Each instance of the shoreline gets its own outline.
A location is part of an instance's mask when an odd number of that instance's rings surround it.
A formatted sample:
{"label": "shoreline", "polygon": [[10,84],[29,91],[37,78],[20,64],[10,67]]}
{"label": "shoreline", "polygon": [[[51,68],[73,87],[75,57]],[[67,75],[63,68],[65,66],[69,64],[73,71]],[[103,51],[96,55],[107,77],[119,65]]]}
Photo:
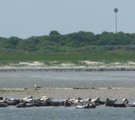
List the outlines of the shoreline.
{"label": "shoreline", "polygon": [[125,66],[127,67],[123,66],[111,66],[105,67],[107,66],[92,67],[13,67],[9,66],[7,67],[0,67],[0,72],[17,72],[30,71],[35,72],[40,71],[38,72],[43,71],[47,72],[50,71],[62,72],[66,71],[64,72],[68,71],[72,71],[76,72],[83,71],[87,72],[96,71],[135,71],[135,67],[133,66],[134,67],[130,66]]}
{"label": "shoreline", "polygon": [[7,97],[20,98],[28,96],[33,96],[37,98],[41,97],[42,96],[46,96],[57,99],[65,99],[69,97],[72,98],[78,97],[85,98],[96,98],[97,96],[101,98],[102,99],[110,98],[112,99],[116,99],[121,100],[119,99],[127,98],[131,100],[135,100],[135,88],[117,88],[113,87],[115,88],[95,88],[83,89],[65,88],[26,88],[1,88],[0,91],[0,95],[3,97]]}
{"label": "shoreline", "polygon": [[133,61],[128,61],[124,63],[125,62],[113,62],[109,63],[93,61],[86,60],[84,61],[78,61],[78,65],[77,63],[69,62],[64,62],[60,63],[57,61],[50,61],[49,63],[45,63],[40,61],[23,62],[15,63],[11,63],[7,65],[1,65],[0,68],[0,72],[10,72],[27,71],[56,71],[60,72],[67,71],[98,71],[135,71],[135,62]]}

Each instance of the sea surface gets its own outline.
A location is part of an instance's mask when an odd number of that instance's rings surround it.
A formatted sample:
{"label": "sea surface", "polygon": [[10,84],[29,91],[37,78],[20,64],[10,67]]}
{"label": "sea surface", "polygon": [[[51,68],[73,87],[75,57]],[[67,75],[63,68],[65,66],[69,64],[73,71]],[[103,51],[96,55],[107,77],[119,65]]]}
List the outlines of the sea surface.
{"label": "sea surface", "polygon": [[[24,88],[28,87],[30,88],[34,86],[34,84],[36,84],[42,87],[64,87],[68,88],[75,87],[109,87],[107,86],[114,87],[135,87],[135,72],[129,71],[120,71],[98,72],[30,72],[26,71],[28,72],[1,72],[0,75],[0,88]],[[135,108],[119,108],[107,107],[101,106],[94,109],[77,109],[73,107],[43,107],[21,108],[16,108],[11,106],[11,107],[4,108],[0,108],[0,120],[135,120]]]}
{"label": "sea surface", "polygon": [[70,107],[46,107],[28,108],[18,108],[10,107],[8,108],[0,108],[0,120],[134,120],[135,118],[135,109],[133,108],[117,108],[101,107],[93,109],[78,109]]}
{"label": "sea surface", "polygon": [[52,72],[30,72],[26,71],[28,72],[1,72],[0,75],[0,88],[30,88],[34,86],[36,84],[42,87],[49,87],[58,88],[56,87],[64,88],[83,87],[83,88],[88,87],[86,88],[95,87],[135,87],[135,72],[133,71],[110,71],[98,72],[100,71],[92,72]]}

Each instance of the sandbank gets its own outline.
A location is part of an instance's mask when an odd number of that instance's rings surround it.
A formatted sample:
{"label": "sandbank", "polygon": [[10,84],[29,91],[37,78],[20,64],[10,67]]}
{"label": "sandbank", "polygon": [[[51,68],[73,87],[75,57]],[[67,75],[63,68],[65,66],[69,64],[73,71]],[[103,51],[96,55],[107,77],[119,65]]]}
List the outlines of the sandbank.
{"label": "sandbank", "polygon": [[81,89],[67,88],[41,88],[37,89],[33,88],[11,88],[13,89],[5,88],[1,88],[0,91],[0,96],[5,97],[9,97],[20,98],[31,95],[35,97],[36,98],[40,98],[42,96],[46,96],[57,99],[66,99],[68,97],[75,98],[73,97],[90,98],[94,98],[98,96],[99,97],[102,99],[111,98],[116,99],[120,99],[127,98],[133,100],[135,100],[135,88],[85,88]]}

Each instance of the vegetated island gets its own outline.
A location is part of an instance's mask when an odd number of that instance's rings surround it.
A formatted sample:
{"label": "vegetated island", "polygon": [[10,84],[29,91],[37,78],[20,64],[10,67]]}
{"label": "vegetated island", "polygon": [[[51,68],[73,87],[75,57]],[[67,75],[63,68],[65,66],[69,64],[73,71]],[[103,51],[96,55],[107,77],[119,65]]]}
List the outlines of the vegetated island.
{"label": "vegetated island", "polygon": [[79,70],[81,69],[86,70],[135,70],[135,35],[134,33],[130,34],[129,33],[119,32],[116,34],[112,32],[104,32],[100,34],[95,34],[91,32],[89,32],[81,31],[64,35],[61,34],[57,31],[51,31],[49,35],[37,36],[33,36],[29,38],[25,39],[17,38],[19,37],[14,37],[6,38],[0,37],[0,64],[1,68],[0,69],[15,69],[13,68],[22,69],[34,69],[32,68],[39,69],[43,69],[47,70],[48,68],[56,70],[59,69],[76,70],[74,69]]}

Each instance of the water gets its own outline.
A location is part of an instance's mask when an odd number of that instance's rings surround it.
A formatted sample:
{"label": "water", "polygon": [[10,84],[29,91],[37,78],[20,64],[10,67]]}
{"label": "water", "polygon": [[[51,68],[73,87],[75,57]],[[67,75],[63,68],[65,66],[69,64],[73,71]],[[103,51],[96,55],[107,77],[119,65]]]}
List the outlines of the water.
{"label": "water", "polygon": [[[37,84],[43,87],[94,87],[105,87],[109,86],[114,87],[134,87],[135,85],[135,72],[128,71],[124,72],[124,71],[120,72],[112,71],[114,72],[108,71],[110,72],[8,72],[0,73],[0,88],[18,88],[29,87],[33,87],[34,84]],[[14,107],[9,107],[5,108],[0,108],[0,120],[134,120],[135,118],[135,108],[116,108],[102,107],[98,107],[94,109],[76,109],[72,107],[42,107],[26,108],[18,109]]]}
{"label": "water", "polygon": [[70,107],[71,108],[61,107],[49,107],[31,108],[25,108],[19,109],[10,107],[8,108],[0,108],[0,120],[133,120],[135,119],[135,115],[134,108],[110,108],[104,107],[93,109],[77,109]]}
{"label": "water", "polygon": [[67,88],[80,87],[109,87],[135,87],[135,72],[133,71],[110,71],[108,72],[6,72],[0,73],[0,88],[20,88],[33,87],[35,83],[36,84],[42,87],[63,87]]}

